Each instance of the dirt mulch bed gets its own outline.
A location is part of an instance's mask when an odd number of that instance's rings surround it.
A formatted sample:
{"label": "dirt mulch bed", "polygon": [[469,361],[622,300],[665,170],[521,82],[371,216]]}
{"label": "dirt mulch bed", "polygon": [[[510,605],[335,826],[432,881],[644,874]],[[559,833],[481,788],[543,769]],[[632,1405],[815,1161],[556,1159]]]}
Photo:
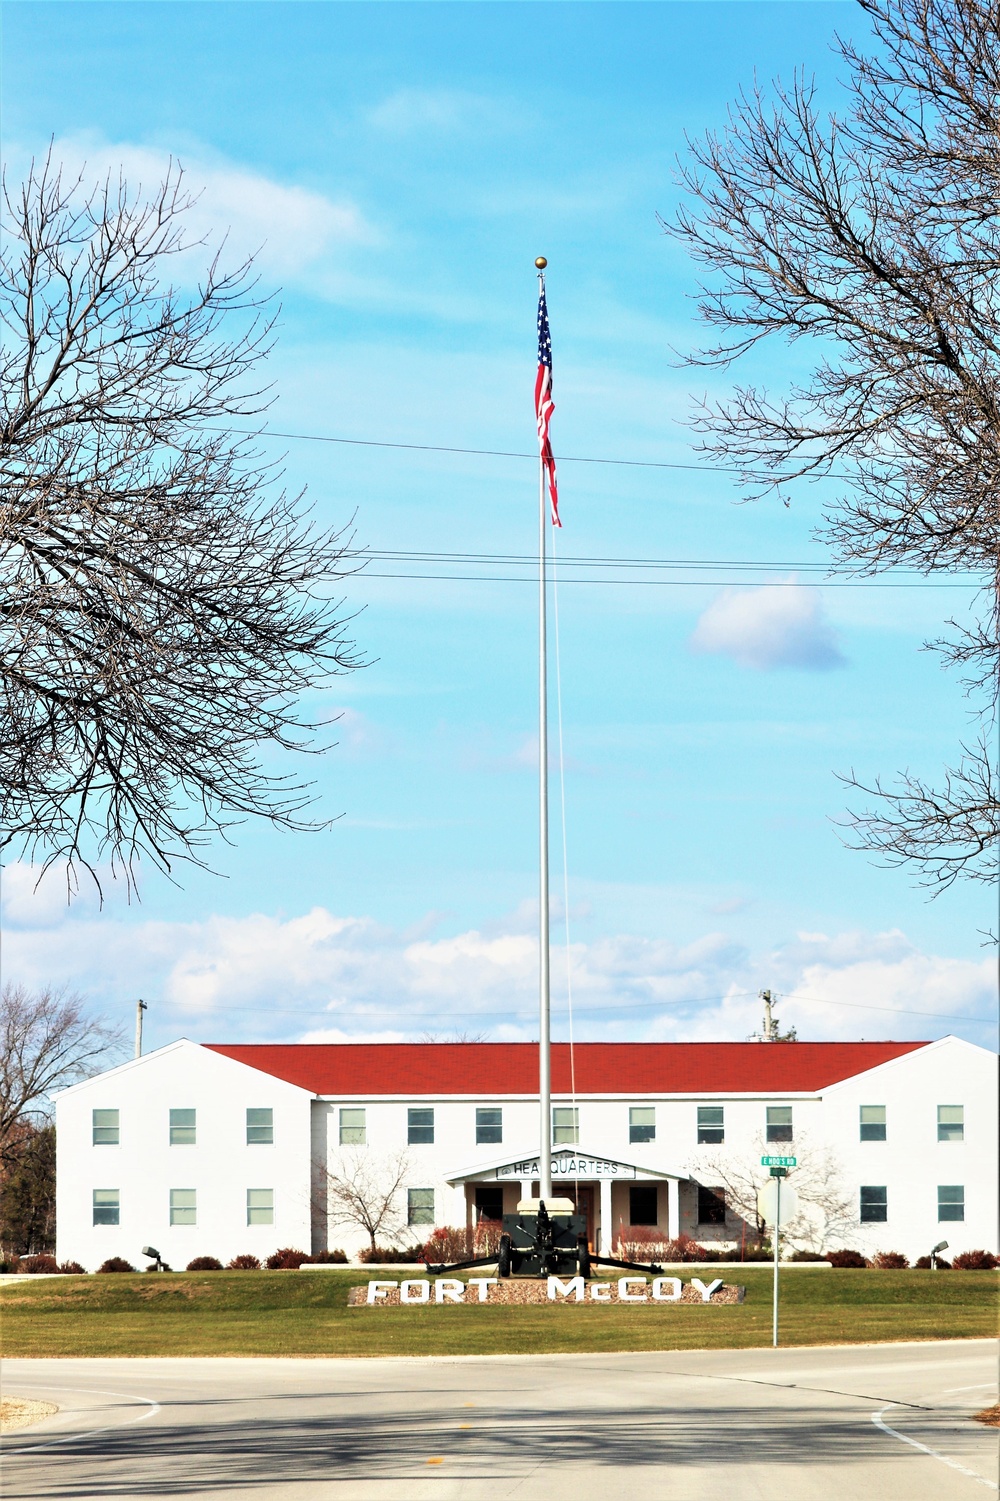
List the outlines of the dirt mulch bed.
{"label": "dirt mulch bed", "polygon": [[974,1415],[974,1420],[988,1426],[1000,1428],[1000,1402]]}
{"label": "dirt mulch bed", "polygon": [[5,1397],[0,1400],[0,1432],[4,1433],[27,1427],[58,1412],[57,1405],[42,1401]]}
{"label": "dirt mulch bed", "polygon": [[[462,1303],[474,1307],[482,1301],[492,1305],[576,1303],[576,1296],[549,1298],[547,1282],[543,1280],[512,1278],[487,1286],[484,1300],[479,1297],[480,1289],[473,1284],[468,1286]],[[617,1280],[587,1283],[585,1303],[589,1306],[652,1306],[668,1308],[672,1305],[665,1300],[653,1300],[649,1294],[638,1302],[632,1300],[641,1293],[640,1279],[630,1280],[629,1290],[633,1295],[633,1299],[621,1300]],[[428,1302],[402,1302],[399,1286],[382,1288],[377,1303],[368,1304],[368,1286],[352,1286],[348,1296],[348,1307],[417,1307],[436,1306],[435,1281],[448,1281],[452,1279],[409,1279],[413,1281],[425,1280],[431,1282]],[[746,1289],[733,1284],[724,1284],[712,1293],[710,1301],[712,1305],[741,1303]],[[679,1301],[687,1305],[706,1306],[700,1291],[685,1283]],[[600,1289],[600,1297],[594,1297],[594,1289]],[[392,1279],[371,1279],[385,1282]]]}

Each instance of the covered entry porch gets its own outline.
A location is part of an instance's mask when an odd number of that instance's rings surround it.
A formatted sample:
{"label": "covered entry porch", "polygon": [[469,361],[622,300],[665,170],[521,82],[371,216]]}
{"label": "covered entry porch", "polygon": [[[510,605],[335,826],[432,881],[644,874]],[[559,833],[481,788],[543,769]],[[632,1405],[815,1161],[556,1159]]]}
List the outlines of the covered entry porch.
{"label": "covered entry porch", "polygon": [[[679,1232],[679,1182],[687,1180],[687,1173],[658,1169],[584,1151],[578,1148],[557,1148],[552,1155],[553,1194],[573,1199],[580,1213],[586,1215],[588,1240],[594,1253],[611,1254],[613,1242],[634,1227],[658,1230],[665,1239],[675,1239]],[[455,1187],[464,1189],[466,1222],[470,1229],[481,1219],[494,1220],[515,1212],[518,1201],[539,1196],[538,1156],[527,1156],[490,1163],[449,1174],[446,1180]]]}

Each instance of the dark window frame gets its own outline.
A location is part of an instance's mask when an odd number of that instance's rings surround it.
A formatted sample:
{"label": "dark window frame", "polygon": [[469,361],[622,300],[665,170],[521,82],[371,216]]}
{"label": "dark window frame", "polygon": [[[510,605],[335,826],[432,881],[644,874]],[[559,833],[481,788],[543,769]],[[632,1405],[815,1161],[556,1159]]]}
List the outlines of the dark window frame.
{"label": "dark window frame", "polygon": [[887,1185],[861,1185],[859,1192],[859,1222],[863,1224],[888,1223]]}
{"label": "dark window frame", "polygon": [[[477,1145],[501,1144],[503,1139],[503,1114],[502,1107],[490,1106],[492,1107],[476,1107],[475,1124]],[[496,1121],[485,1121],[485,1116],[496,1116]]]}
{"label": "dark window frame", "polygon": [[[407,1140],[409,1145],[433,1145],[435,1141],[435,1112],[433,1107],[409,1107],[407,1117]],[[429,1120],[417,1120],[416,1117],[429,1117]]]}
{"label": "dark window frame", "polygon": [[658,1199],[657,1184],[629,1184],[629,1225],[655,1227],[658,1223]]}
{"label": "dark window frame", "polygon": [[698,1198],[697,1221],[698,1225],[725,1225],[727,1217],[727,1205],[724,1191],[722,1187],[698,1184]]}

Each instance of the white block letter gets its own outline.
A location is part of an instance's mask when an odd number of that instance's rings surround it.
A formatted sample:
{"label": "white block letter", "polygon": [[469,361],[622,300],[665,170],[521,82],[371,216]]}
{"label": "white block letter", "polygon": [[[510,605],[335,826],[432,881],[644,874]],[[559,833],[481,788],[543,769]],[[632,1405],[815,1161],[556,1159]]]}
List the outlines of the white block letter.
{"label": "white block letter", "polygon": [[460,1303],[464,1300],[464,1284],[458,1278],[437,1278],[435,1282],[435,1303],[440,1304],[445,1302]]}
{"label": "white block letter", "polygon": [[610,1285],[606,1283],[593,1283],[590,1289],[590,1296],[593,1301],[610,1301],[611,1293]]}
{"label": "white block letter", "polygon": [[488,1301],[488,1290],[490,1286],[497,1284],[498,1278],[470,1278],[468,1281],[468,1286],[477,1288],[479,1302],[484,1303]]}
{"label": "white block letter", "polygon": [[[646,1292],[647,1284],[645,1277],[623,1277],[618,1280],[618,1294],[620,1302],[647,1302]],[[640,1285],[644,1291],[640,1294],[632,1294],[627,1290],[632,1283]]]}
{"label": "white block letter", "polygon": [[572,1295],[578,1303],[584,1296],[584,1280],[582,1276],[575,1277],[566,1282],[551,1274],[548,1278],[548,1299],[554,1301],[559,1297],[567,1298]]}
{"label": "white block letter", "polygon": [[700,1292],[703,1302],[708,1303],[711,1299],[713,1293],[723,1285],[723,1279],[719,1278],[715,1279],[706,1286],[700,1279],[691,1278],[691,1285]]}
{"label": "white block letter", "polygon": [[[658,1277],[653,1280],[652,1287],[652,1297],[654,1301],[665,1301],[672,1302],[681,1300],[682,1292],[682,1284],[680,1279],[675,1277]],[[672,1290],[668,1292],[663,1291],[668,1286]]]}
{"label": "white block letter", "polygon": [[[400,1300],[402,1304],[422,1304],[429,1302],[430,1292],[430,1281],[425,1279],[411,1279],[402,1281],[400,1285]],[[411,1297],[411,1290],[416,1290],[416,1295]]]}
{"label": "white block letter", "polygon": [[395,1281],[378,1281],[374,1280],[368,1282],[367,1297],[367,1303],[370,1305],[375,1303],[385,1296],[385,1290],[397,1287],[399,1284]]}

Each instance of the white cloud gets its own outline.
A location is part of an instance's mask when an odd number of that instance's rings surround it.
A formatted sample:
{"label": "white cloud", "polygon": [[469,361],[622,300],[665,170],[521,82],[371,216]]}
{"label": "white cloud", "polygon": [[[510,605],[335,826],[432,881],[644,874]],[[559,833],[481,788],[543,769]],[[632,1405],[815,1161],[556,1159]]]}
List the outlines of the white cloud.
{"label": "white cloud", "polygon": [[495,100],[466,91],[405,88],[394,92],[371,110],[368,117],[372,125],[385,134],[400,137],[418,132],[439,131],[454,133],[460,131],[466,137],[472,130],[479,136],[486,130],[526,127],[523,108],[505,108]]}
{"label": "white cloud", "polygon": [[749,589],[728,589],[715,598],[701,616],[688,642],[692,650],[700,653],[722,655],[745,667],[760,670],[787,668],[822,671],[847,665],[838,647],[834,630],[825,616],[819,590],[789,583]]}
{"label": "white cloud", "polygon": [[[23,906],[23,886],[5,881],[6,977],[30,984],[67,983],[115,1010],[141,994],[153,999],[157,1027],[162,1040],[188,1032],[204,1037],[304,1039],[397,1038],[464,1031],[501,1039],[536,1036],[537,945],[525,908],[485,930],[440,935],[440,921],[430,919],[419,931],[393,929],[365,917],[339,917],[321,906],[291,917],[261,913],[180,923],[83,913],[43,924]],[[685,945],[626,933],[573,943],[570,954],[577,1038],[682,1040],[743,1039],[760,1026],[759,986],[767,984],[777,993],[782,1026],[795,1025],[802,1038],[929,1038],[952,1031],[989,1043],[986,1025],[962,1020],[992,1014],[994,977],[990,959],[963,959],[923,952],[900,931],[799,935],[769,952],[752,952],[725,933],[714,930]],[[565,1036],[566,954],[559,943],[553,945],[553,1000],[557,1034]]]}
{"label": "white cloud", "polygon": [[[256,252],[258,268],[268,277],[286,281],[306,278],[327,280],[336,272],[343,274],[345,254],[378,243],[380,236],[358,206],[348,198],[334,199],[304,187],[283,183],[201,148],[178,152],[127,142],[112,143],[96,135],[78,134],[54,140],[53,159],[62,164],[66,177],[81,175],[85,185],[100,183],[110,173],[115,180],[120,172],[133,193],[151,194],[161,184],[172,160],[183,167],[186,188],[199,199],[184,219],[189,240],[204,237],[213,248],[227,235],[226,263],[235,264]],[[31,153],[15,144],[4,151],[11,171],[22,173]],[[192,249],[187,258],[188,274],[194,279],[204,270],[205,250]]]}

